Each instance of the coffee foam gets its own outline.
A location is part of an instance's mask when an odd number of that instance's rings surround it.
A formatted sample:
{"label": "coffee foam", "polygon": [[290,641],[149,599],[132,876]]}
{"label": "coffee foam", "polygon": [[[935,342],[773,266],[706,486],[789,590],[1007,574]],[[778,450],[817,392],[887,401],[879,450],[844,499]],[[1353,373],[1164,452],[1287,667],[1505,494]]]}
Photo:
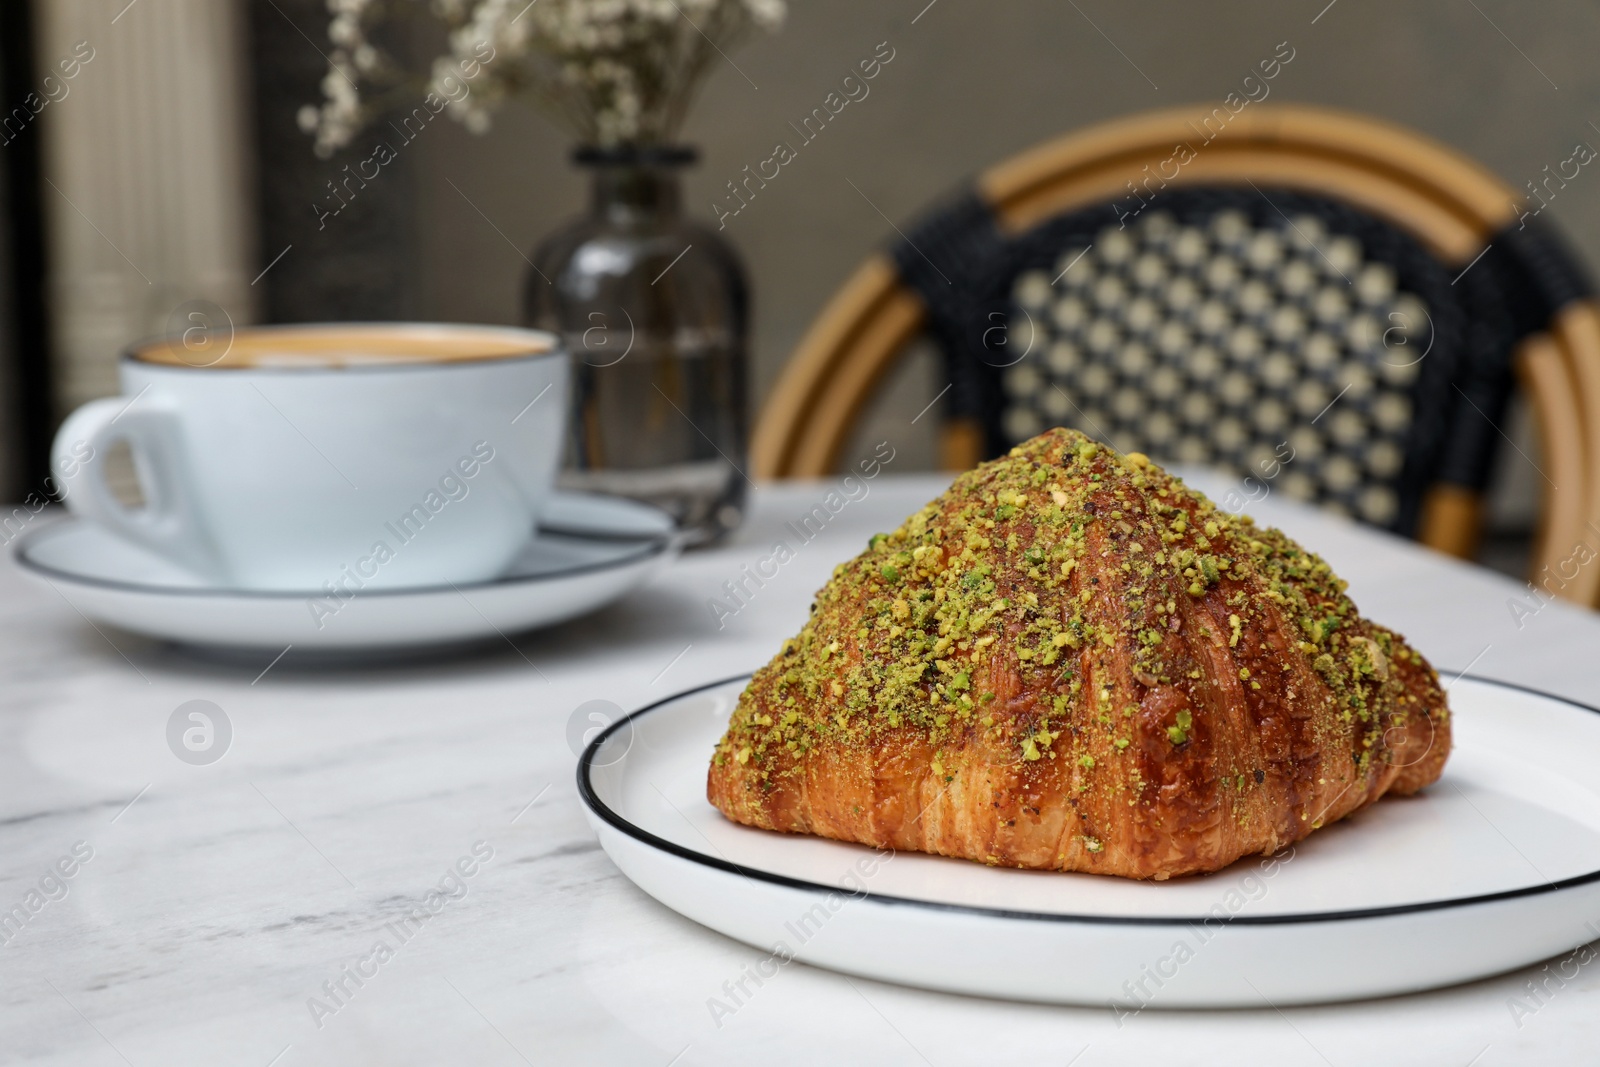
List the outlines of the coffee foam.
{"label": "coffee foam", "polygon": [[131,351],[131,357],[141,362],[198,369],[315,369],[480,361],[536,355],[550,351],[549,340],[511,330],[476,327],[429,327],[393,328],[309,327],[301,328],[241,329],[229,336],[223,332],[191,337],[176,336],[151,342]]}

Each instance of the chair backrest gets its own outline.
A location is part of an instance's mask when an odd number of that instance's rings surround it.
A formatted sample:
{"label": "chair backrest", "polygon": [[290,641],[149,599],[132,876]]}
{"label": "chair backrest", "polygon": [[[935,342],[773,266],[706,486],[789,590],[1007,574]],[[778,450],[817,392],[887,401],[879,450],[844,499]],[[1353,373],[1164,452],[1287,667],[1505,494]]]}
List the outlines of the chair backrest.
{"label": "chair backrest", "polygon": [[[1459,555],[1471,554],[1481,522],[1481,502],[1515,368],[1532,395],[1543,441],[1546,499],[1534,569],[1569,561],[1580,542],[1600,548],[1600,320],[1583,273],[1525,203],[1485,170],[1416,134],[1373,120],[1318,109],[1256,106],[1239,113],[1164,112],[1084,130],[1001,164],[908,230],[887,255],[873,256],[835,297],[796,351],[761,418],[753,448],[757,473],[772,477],[825,474],[883,373],[914,336],[930,332],[945,356],[945,465],[962,469],[1051,425],[1072,425],[1116,445],[1165,459],[1230,467],[1260,489],[1313,500]],[[1540,584],[1586,604],[1600,595],[1600,565]]]}

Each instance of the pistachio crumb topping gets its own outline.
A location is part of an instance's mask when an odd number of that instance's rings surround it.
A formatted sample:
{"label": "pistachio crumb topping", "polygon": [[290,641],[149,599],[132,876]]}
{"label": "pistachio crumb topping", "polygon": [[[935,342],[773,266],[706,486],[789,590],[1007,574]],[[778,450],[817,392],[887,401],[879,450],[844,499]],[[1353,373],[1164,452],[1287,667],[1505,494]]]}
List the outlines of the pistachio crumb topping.
{"label": "pistachio crumb topping", "polygon": [[[818,592],[809,619],[743,692],[714,757],[719,766],[733,759],[769,790],[802,773],[808,754],[822,744],[864,747],[895,739],[933,746],[935,774],[947,782],[960,779],[975,747],[1008,752],[1019,773],[1071,774],[1077,790],[1126,789],[1132,803],[1148,803],[1161,781],[1160,760],[1186,759],[1206,744],[1215,687],[1267,708],[1295,699],[1294,680],[1321,676],[1343,734],[1318,739],[1345,748],[1362,774],[1386,751],[1375,699],[1381,687],[1402,693],[1394,664],[1423,661],[1393,635],[1361,619],[1329,565],[1278,531],[1224,511],[1140,454],[1120,455],[1072,430],[1049,431],[958,477],[949,490],[891,532],[878,534]],[[1262,769],[1218,766],[1214,779],[1239,795],[1264,780]],[[1164,712],[1149,697],[1162,692],[1176,695]],[[1218,670],[1217,656],[1251,664]]]}

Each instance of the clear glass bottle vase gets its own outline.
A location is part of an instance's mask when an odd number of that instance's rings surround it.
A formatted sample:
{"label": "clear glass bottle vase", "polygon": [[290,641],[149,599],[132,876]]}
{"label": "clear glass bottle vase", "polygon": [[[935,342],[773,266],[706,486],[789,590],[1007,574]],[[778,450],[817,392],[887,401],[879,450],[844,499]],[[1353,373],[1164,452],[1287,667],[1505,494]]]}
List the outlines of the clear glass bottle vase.
{"label": "clear glass bottle vase", "polygon": [[745,507],[747,426],[746,403],[747,284],[737,254],[714,231],[685,218],[680,209],[679,171],[696,159],[693,149],[675,146],[631,146],[613,149],[579,148],[573,159],[592,172],[589,212],[553,233],[536,249],[524,288],[524,318],[527,325],[561,334],[573,356],[573,384],[566,460],[559,484],[564,488],[624,496],[657,505],[672,514],[690,545],[711,543],[739,525]]}

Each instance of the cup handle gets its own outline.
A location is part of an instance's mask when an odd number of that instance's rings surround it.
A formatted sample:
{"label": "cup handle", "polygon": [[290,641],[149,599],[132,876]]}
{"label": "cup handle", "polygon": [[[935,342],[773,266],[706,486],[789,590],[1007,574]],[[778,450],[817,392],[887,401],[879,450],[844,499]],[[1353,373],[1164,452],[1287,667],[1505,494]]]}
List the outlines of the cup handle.
{"label": "cup handle", "polygon": [[[122,397],[92,401],[73,412],[57,432],[52,447],[52,468],[61,480],[63,501],[72,513],[97,523],[205,577],[218,580],[222,575],[221,560],[194,504],[175,409],[157,400],[140,401],[137,407]],[[143,509],[128,509],[115,497],[105,479],[105,462],[110,446],[125,439],[132,451],[145,501]]]}

